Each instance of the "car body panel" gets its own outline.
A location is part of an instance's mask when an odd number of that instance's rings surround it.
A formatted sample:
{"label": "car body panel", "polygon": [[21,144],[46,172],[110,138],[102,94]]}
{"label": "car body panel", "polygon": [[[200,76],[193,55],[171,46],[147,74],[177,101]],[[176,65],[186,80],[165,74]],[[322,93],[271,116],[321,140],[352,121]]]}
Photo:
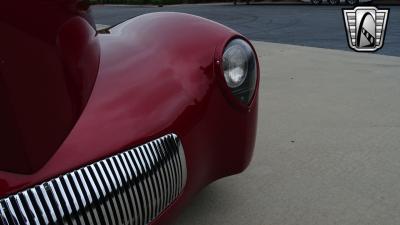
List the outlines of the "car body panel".
{"label": "car body panel", "polygon": [[[2,34],[0,45],[0,103],[1,107],[0,114],[0,126],[1,146],[8,152],[0,157],[0,170],[28,174],[37,171],[54,153],[72,129],[86,105],[96,79],[99,63],[100,49],[96,33],[86,13],[76,9],[76,13],[70,13],[69,7],[75,6],[74,1],[56,1],[42,0],[40,1],[26,1],[26,3],[13,1],[3,3],[0,9],[0,26]],[[55,10],[56,4],[60,8]],[[20,7],[21,3],[25,7]]]}
{"label": "car body panel", "polygon": [[187,183],[180,197],[151,224],[165,224],[172,219],[189,198],[207,184],[221,177],[238,173],[245,169],[250,161],[255,143],[258,105],[258,81],[253,99],[249,105],[241,105],[232,95],[224,82],[221,62],[224,46],[233,38],[245,38],[233,30],[211,21],[187,14],[173,13],[156,13],[140,16],[127,21],[110,29],[110,34],[96,36],[100,44],[100,61],[96,81],[87,104],[73,128],[61,145],[40,169],[30,174],[20,174],[0,170],[0,197],[4,197],[50,179],[170,133],[176,133],[182,142],[187,162]]}

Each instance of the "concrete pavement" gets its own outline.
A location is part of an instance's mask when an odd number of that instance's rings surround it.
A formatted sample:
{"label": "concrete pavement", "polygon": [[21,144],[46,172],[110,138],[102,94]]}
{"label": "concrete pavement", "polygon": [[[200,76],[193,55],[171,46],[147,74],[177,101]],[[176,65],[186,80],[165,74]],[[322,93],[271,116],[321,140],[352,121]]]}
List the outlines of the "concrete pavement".
{"label": "concrete pavement", "polygon": [[217,181],[209,186],[196,197],[181,215],[175,225],[202,225],[209,224],[232,225],[322,225],[378,224],[390,225],[400,224],[400,117],[400,106],[399,102],[400,90],[400,57],[393,57],[261,42],[254,42],[261,61],[262,77],[260,89],[260,110],[258,135],[253,162],[244,173]]}

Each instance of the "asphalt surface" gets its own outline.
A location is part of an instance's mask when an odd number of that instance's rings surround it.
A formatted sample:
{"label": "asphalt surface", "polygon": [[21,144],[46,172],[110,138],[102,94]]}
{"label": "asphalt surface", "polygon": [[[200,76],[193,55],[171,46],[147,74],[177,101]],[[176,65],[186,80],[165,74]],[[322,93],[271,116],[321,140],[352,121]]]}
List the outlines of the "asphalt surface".
{"label": "asphalt surface", "polygon": [[[134,6],[93,6],[93,13],[97,24],[113,25],[117,24],[131,18],[147,13],[162,11],[184,12],[207,18],[221,23],[234,29],[253,40],[324,48],[346,50],[350,51],[347,41],[342,13],[343,6],[332,6],[326,5],[322,6],[302,5],[244,5],[234,6],[230,4],[216,5],[182,5],[158,7],[146,6],[142,7]],[[396,56],[400,56],[400,6],[383,6],[391,9],[384,48],[377,53],[382,54]]]}

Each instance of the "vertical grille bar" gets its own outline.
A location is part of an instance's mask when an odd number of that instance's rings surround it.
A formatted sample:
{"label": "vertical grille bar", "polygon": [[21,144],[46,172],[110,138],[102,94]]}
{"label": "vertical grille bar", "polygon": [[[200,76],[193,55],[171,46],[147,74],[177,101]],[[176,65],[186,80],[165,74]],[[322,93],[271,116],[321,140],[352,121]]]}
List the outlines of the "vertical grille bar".
{"label": "vertical grille bar", "polygon": [[23,193],[22,191],[22,197],[23,195],[24,199],[27,204],[27,206],[20,210],[28,209],[28,213],[30,218],[32,218],[32,224],[39,225],[40,225],[40,223],[37,217],[36,213],[34,213],[34,208],[31,201],[29,196],[27,192],[28,191],[24,191]]}
{"label": "vertical grille bar", "polygon": [[186,161],[182,145],[178,136],[174,134],[170,134],[129,150],[94,163],[16,194],[0,199],[0,225],[37,225],[41,224],[76,225],[136,225],[146,225],[154,219],[174,201],[183,190],[187,177]]}

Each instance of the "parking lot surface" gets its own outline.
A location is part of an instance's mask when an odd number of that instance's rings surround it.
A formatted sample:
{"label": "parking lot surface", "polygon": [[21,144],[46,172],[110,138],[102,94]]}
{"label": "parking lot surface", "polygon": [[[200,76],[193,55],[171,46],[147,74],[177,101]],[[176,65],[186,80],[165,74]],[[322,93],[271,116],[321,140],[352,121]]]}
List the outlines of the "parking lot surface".
{"label": "parking lot surface", "polygon": [[[189,13],[200,16],[219,22],[236,30],[245,35],[252,40],[264,41],[314,47],[346,50],[351,51],[348,47],[344,23],[342,13],[343,6],[332,6],[326,5],[322,6],[302,5],[244,5],[234,6],[230,4],[220,4],[218,5],[182,5],[158,7],[149,6],[145,7],[129,6],[93,6],[93,12],[96,22],[101,24],[112,25],[125,21],[127,19],[147,13],[162,11],[169,11]],[[377,53],[387,55],[400,56],[400,6],[390,6],[391,11],[389,20],[384,48]]]}
{"label": "parking lot surface", "polygon": [[284,6],[238,6],[218,5],[207,6],[134,7],[102,6],[94,7],[94,13],[98,23],[111,25],[140,14],[159,10],[187,12],[218,21],[238,30],[253,40],[261,62],[260,107],[258,133],[254,157],[250,166],[244,173],[219,180],[206,188],[190,203],[177,220],[175,225],[204,225],[209,224],[232,225],[335,225],[400,224],[400,100],[400,56],[400,44],[400,15],[398,6],[392,8],[386,45],[378,54],[363,54],[350,51],[347,46],[340,7]]}

